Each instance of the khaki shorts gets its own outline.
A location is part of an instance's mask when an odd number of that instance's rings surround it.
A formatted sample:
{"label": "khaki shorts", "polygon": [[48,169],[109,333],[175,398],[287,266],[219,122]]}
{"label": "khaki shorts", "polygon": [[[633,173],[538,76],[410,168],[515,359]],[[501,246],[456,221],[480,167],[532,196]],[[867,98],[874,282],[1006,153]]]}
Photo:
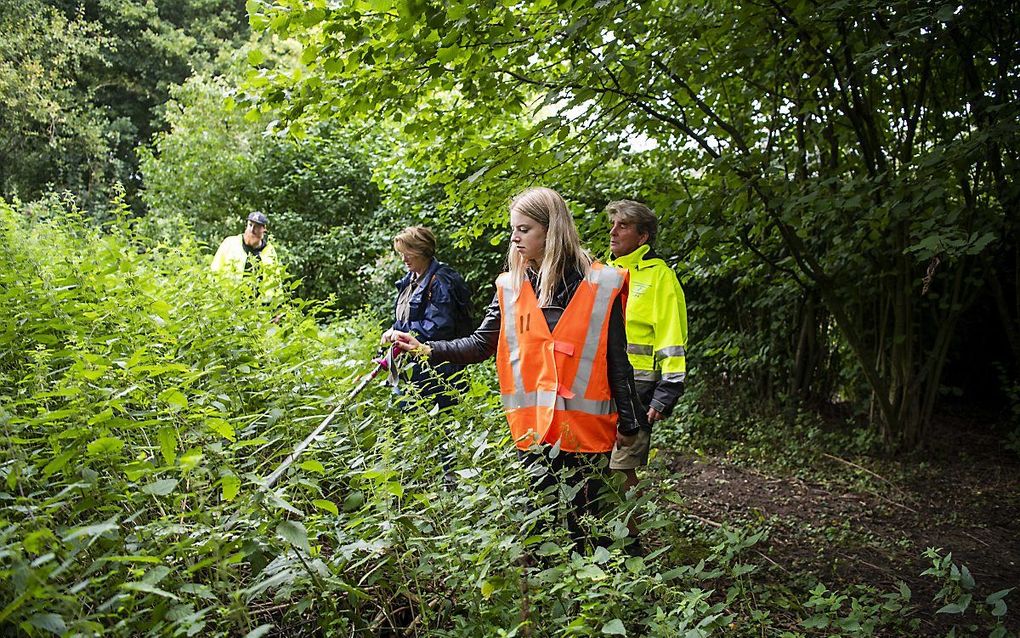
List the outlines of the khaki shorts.
{"label": "khaki shorts", "polygon": [[615,445],[611,455],[609,467],[614,470],[624,470],[647,466],[649,457],[650,447],[651,429],[644,428],[639,429],[632,443],[626,447],[620,448]]}

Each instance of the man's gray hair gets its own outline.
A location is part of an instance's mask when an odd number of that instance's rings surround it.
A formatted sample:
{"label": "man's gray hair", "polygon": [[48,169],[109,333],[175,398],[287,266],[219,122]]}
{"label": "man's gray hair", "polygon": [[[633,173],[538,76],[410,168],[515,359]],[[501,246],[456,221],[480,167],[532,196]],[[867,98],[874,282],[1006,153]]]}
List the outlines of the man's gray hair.
{"label": "man's gray hair", "polygon": [[606,212],[610,221],[618,220],[634,224],[639,234],[648,233],[647,245],[652,246],[656,238],[658,229],[658,221],[656,216],[649,207],[642,203],[631,200],[617,200],[609,203],[606,207]]}

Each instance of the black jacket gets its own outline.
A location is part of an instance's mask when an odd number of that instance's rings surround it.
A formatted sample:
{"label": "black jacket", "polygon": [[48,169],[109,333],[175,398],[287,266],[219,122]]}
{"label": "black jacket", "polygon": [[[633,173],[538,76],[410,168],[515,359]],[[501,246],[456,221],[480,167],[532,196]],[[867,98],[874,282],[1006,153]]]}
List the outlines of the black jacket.
{"label": "black jacket", "polygon": [[[607,366],[611,393],[616,405],[619,418],[617,428],[620,433],[628,435],[635,433],[646,421],[646,416],[639,405],[633,379],[633,371],[627,355],[627,344],[623,308],[621,298],[617,297],[611,310],[608,329]],[[458,364],[467,364],[481,362],[494,355],[497,349],[502,320],[497,293],[486,309],[480,325],[471,335],[460,339],[427,342],[432,349],[430,360],[437,362],[449,361]],[[556,286],[551,306],[542,309],[550,331],[554,329],[563,313],[583,279],[581,273],[573,272]],[[534,289],[538,291],[538,274],[528,270],[528,276]]]}

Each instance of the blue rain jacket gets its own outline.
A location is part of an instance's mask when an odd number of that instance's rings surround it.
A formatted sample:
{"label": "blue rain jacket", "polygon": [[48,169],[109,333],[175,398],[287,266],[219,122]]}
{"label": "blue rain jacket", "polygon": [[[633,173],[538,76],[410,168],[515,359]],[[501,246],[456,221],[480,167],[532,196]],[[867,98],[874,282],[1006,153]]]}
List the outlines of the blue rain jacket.
{"label": "blue rain jacket", "polygon": [[[434,258],[411,296],[409,317],[406,322],[394,322],[393,329],[413,333],[421,342],[450,340],[458,337],[457,330],[457,320],[463,308],[470,306],[470,291],[458,271]],[[466,384],[458,374],[465,366],[449,363],[443,363],[428,367],[417,360],[410,368],[410,379],[424,396],[433,398],[441,409],[457,403],[457,392],[466,391]],[[411,282],[411,272],[396,282],[397,299]],[[451,382],[456,390],[447,391]]]}

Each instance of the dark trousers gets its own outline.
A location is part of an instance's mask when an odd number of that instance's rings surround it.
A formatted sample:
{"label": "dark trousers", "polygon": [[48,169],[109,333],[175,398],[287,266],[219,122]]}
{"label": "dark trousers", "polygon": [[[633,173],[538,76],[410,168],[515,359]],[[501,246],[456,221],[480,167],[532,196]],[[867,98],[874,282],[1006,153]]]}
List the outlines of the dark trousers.
{"label": "dark trousers", "polygon": [[609,453],[578,453],[562,452],[550,459],[549,448],[533,451],[518,450],[518,458],[526,467],[533,478],[533,487],[539,504],[546,504],[550,498],[557,500],[557,513],[566,519],[566,525],[572,541],[580,547],[587,539],[596,545],[600,539],[590,537],[583,528],[580,521],[585,515],[598,516],[605,508],[599,496],[605,487]]}
{"label": "dark trousers", "polygon": [[[431,367],[417,362],[410,367],[409,382],[416,387],[422,397],[438,405],[441,411],[458,403],[460,395],[466,392],[468,388],[467,380],[464,374],[460,374],[464,367],[444,362]],[[405,400],[401,402],[404,407],[408,407],[408,402]]]}

